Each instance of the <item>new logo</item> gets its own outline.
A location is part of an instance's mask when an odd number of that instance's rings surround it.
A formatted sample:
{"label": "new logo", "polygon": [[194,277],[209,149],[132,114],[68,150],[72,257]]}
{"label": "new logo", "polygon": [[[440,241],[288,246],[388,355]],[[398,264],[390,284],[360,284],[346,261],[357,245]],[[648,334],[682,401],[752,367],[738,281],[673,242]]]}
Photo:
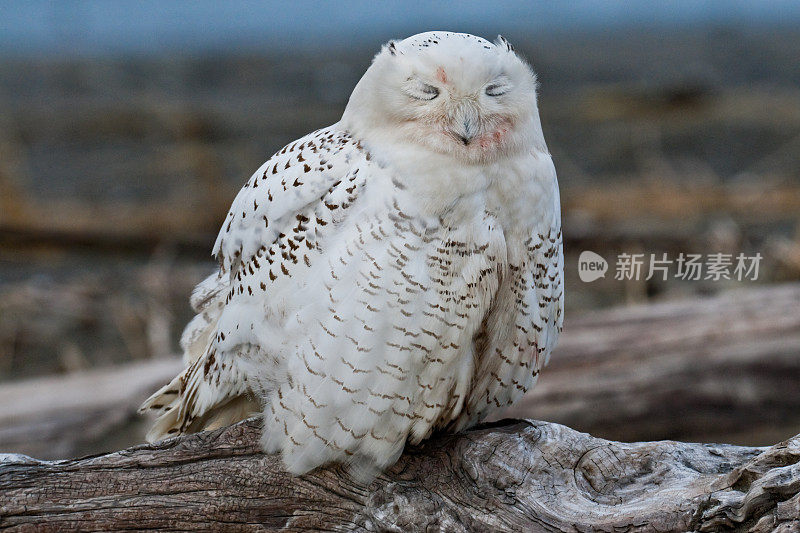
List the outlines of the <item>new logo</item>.
{"label": "new logo", "polygon": [[594,252],[586,250],[581,253],[579,257],[578,271],[579,277],[583,282],[592,282],[604,276],[608,269],[608,262],[601,256]]}

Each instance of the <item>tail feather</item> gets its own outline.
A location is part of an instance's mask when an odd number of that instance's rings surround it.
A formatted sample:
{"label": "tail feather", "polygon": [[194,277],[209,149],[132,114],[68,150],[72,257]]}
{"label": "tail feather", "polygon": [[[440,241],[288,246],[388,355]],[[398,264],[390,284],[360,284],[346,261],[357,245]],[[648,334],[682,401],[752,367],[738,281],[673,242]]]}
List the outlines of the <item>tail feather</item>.
{"label": "tail feather", "polygon": [[191,301],[193,308],[199,313],[186,327],[181,342],[184,352],[184,360],[188,366],[178,376],[147,399],[139,409],[140,413],[155,412],[158,416],[145,437],[151,443],[173,435],[218,428],[252,416],[260,412],[258,401],[246,384],[246,380],[235,361],[228,361],[227,365],[218,364],[223,356],[217,353],[213,343],[218,320],[224,306],[222,296],[228,286],[216,273],[200,283],[193,293]]}
{"label": "tail feather", "polygon": [[209,431],[221,428],[262,413],[261,412],[260,404],[252,393],[247,393],[236,397],[223,404],[219,405],[209,411],[201,418],[195,420],[196,427],[191,427],[189,432],[202,431],[200,430]]}
{"label": "tail feather", "polygon": [[142,414],[151,411],[155,411],[159,415],[147,433],[145,438],[149,442],[154,442],[175,434],[180,431],[180,424],[178,413],[181,400],[180,392],[182,373],[169,383],[150,396],[139,408],[139,413]]}
{"label": "tail feather", "polygon": [[202,378],[202,365],[192,365],[145,401],[139,409],[140,413],[155,411],[158,415],[153,425],[146,435],[147,442],[155,442],[171,436],[215,429],[240,421],[260,413],[260,405],[254,394],[249,389],[239,386],[214,386]]}

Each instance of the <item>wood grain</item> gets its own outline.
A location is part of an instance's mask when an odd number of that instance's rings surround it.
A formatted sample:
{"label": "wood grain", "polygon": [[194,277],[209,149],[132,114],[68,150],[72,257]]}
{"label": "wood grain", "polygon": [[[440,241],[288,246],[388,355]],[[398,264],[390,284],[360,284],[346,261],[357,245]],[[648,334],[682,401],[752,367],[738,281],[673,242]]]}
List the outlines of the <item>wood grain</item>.
{"label": "wood grain", "polygon": [[554,423],[508,420],[455,435],[441,435],[407,451],[393,468],[365,487],[336,467],[321,468],[296,479],[282,470],[278,458],[258,451],[259,422],[251,420],[213,432],[174,438],[155,445],[141,446],[110,454],[71,461],[42,462],[15,454],[0,459],[0,529],[19,532],[166,530],[203,531],[512,531],[751,531],[797,531],[800,526],[800,435],[769,448],[683,443],[669,441],[628,444],[599,439]]}

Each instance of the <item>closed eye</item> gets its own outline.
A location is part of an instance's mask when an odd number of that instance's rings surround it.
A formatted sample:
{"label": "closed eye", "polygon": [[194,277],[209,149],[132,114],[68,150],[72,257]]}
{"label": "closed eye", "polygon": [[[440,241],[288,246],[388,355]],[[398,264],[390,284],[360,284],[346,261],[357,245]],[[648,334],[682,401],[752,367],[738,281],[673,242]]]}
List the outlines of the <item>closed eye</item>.
{"label": "closed eye", "polygon": [[439,94],[439,90],[435,87],[430,85],[424,84],[421,88],[421,93],[430,97],[426,99],[431,99],[436,98]]}
{"label": "closed eye", "polygon": [[404,88],[406,93],[413,98],[420,100],[433,100],[438,96],[440,92],[438,88],[420,81],[412,78],[408,80]]}
{"label": "closed eye", "polygon": [[506,93],[510,90],[510,86],[506,83],[492,83],[486,87],[485,92],[486,95],[494,97],[500,96]]}

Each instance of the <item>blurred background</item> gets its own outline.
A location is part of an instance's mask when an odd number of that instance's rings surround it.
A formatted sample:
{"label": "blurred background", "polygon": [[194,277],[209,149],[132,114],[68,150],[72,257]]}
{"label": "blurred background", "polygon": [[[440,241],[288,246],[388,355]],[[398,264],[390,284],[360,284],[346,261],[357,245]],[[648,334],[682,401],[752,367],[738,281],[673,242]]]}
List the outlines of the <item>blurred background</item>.
{"label": "blurred background", "polygon": [[[42,410],[61,401],[46,390],[81,396],[102,389],[98,381],[62,381],[139,362],[163,361],[158,379],[173,371],[179,333],[192,315],[187,300],[193,286],[216,267],[209,254],[218,228],[236,192],[258,166],[287,142],[339,119],[350,92],[384,41],[434,29],[470,32],[491,39],[502,32],[531,63],[539,75],[541,118],[561,183],[566,260],[567,336],[571,320],[621,306],[677,301],[800,281],[800,5],[795,1],[669,1],[582,0],[537,2],[308,1],[285,2],[4,0],[0,4],[0,395],[13,415],[0,423],[0,451],[23,451],[45,457],[75,455],[138,442],[129,408],[82,442],[60,443],[52,421],[36,423],[51,438],[14,425],[36,404]],[[612,275],[588,284],[577,279],[577,255],[583,250],[593,250],[613,263],[618,253],[759,253],[763,256],[758,281],[616,281]],[[629,438],[693,438],[699,433],[659,431],[607,434]],[[781,316],[800,316],[800,301],[793,292]],[[797,371],[798,346],[783,347],[790,370]],[[96,407],[71,422],[79,428],[100,416]],[[765,444],[763,433],[736,436],[739,441]],[[781,393],[800,402],[800,387],[787,386]]]}

